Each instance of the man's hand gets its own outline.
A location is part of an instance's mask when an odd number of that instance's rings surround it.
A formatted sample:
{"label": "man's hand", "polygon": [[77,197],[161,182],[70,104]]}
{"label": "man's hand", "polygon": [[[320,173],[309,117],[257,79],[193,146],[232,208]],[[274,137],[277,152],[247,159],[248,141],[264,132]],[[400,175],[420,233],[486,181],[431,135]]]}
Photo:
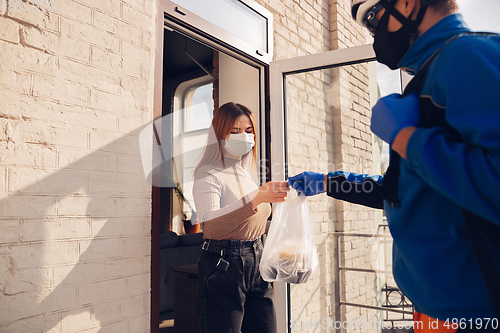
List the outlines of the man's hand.
{"label": "man's hand", "polygon": [[402,129],[411,126],[417,126],[420,120],[420,111],[418,97],[415,91],[406,97],[403,97],[399,94],[392,94],[382,98],[379,100],[372,110],[371,125],[370,127],[373,133],[380,137],[384,141],[391,145],[396,137]]}
{"label": "man's hand", "polygon": [[325,192],[324,187],[324,174],[310,171],[306,171],[304,172],[289,178],[287,183],[299,192],[299,195],[303,190],[306,196],[310,196],[318,194]]}

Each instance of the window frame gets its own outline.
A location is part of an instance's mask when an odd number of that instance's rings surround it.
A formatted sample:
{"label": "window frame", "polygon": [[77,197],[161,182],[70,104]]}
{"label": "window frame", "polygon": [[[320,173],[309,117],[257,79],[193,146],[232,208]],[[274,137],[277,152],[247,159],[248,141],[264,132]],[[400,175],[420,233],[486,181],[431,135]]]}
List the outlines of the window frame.
{"label": "window frame", "polygon": [[[225,52],[236,58],[243,61],[249,57],[253,60],[261,64],[269,65],[273,57],[273,15],[265,8],[253,0],[237,0],[264,17],[267,21],[266,29],[267,31],[267,51],[258,49],[254,46],[230,33],[214,24],[183,8],[174,2],[169,0],[164,0],[160,3],[163,10],[166,26],[181,31],[185,31],[188,33],[196,32],[200,38],[223,47]],[[240,56],[243,52],[244,57]]]}
{"label": "window frame", "polygon": [[[181,129],[179,133],[184,133],[191,132],[199,130],[204,130],[210,127],[210,124],[206,127],[196,129],[192,130],[187,130],[187,109],[188,108],[187,101],[189,94],[193,93],[199,88],[207,85],[212,84],[212,92],[213,88],[214,79],[208,75],[196,78],[184,82],[178,85],[174,93],[174,98],[179,98],[179,104],[178,106],[179,110],[175,110],[176,105],[174,102],[174,111],[178,111],[184,109],[186,110],[186,112],[181,113],[183,118],[181,121]],[[212,103],[214,101],[212,95]]]}

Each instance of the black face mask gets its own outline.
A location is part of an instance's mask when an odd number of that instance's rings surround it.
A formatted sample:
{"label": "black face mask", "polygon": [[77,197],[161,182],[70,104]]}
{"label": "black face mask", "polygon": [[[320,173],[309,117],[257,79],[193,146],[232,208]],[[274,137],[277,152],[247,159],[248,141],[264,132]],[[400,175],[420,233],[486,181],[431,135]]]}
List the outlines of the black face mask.
{"label": "black face mask", "polygon": [[[388,7],[382,16],[376,28],[375,32],[373,48],[376,55],[377,61],[386,65],[393,70],[398,68],[398,64],[406,53],[410,47],[410,24],[411,20],[410,18],[406,19],[405,17],[392,7]],[[393,11],[397,12],[393,16],[404,25],[400,29],[394,32],[388,32],[387,28],[389,19]]]}

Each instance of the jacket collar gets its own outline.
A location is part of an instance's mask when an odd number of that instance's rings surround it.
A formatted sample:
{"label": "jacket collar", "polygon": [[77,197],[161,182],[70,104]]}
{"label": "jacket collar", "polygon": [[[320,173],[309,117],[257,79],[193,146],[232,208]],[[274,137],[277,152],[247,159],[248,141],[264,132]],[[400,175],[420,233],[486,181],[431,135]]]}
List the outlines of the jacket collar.
{"label": "jacket collar", "polygon": [[470,30],[464,20],[462,15],[457,13],[447,16],[433,26],[418,38],[412,45],[398,65],[402,69],[412,74],[416,73],[430,56],[444,44],[448,40],[454,36]]}

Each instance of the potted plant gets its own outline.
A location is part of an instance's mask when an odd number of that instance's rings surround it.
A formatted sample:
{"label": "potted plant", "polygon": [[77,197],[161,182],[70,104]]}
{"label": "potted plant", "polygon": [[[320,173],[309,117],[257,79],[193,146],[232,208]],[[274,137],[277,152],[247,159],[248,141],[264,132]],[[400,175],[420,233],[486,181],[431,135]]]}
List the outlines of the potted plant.
{"label": "potted plant", "polygon": [[[173,189],[175,190],[179,200],[180,206],[182,210],[183,216],[183,224],[186,234],[195,233],[200,232],[200,225],[198,222],[196,213],[189,202],[185,197],[182,191],[180,184],[176,182],[176,187]],[[187,215],[182,208],[183,207],[182,203],[186,203],[190,209],[190,216]]]}

